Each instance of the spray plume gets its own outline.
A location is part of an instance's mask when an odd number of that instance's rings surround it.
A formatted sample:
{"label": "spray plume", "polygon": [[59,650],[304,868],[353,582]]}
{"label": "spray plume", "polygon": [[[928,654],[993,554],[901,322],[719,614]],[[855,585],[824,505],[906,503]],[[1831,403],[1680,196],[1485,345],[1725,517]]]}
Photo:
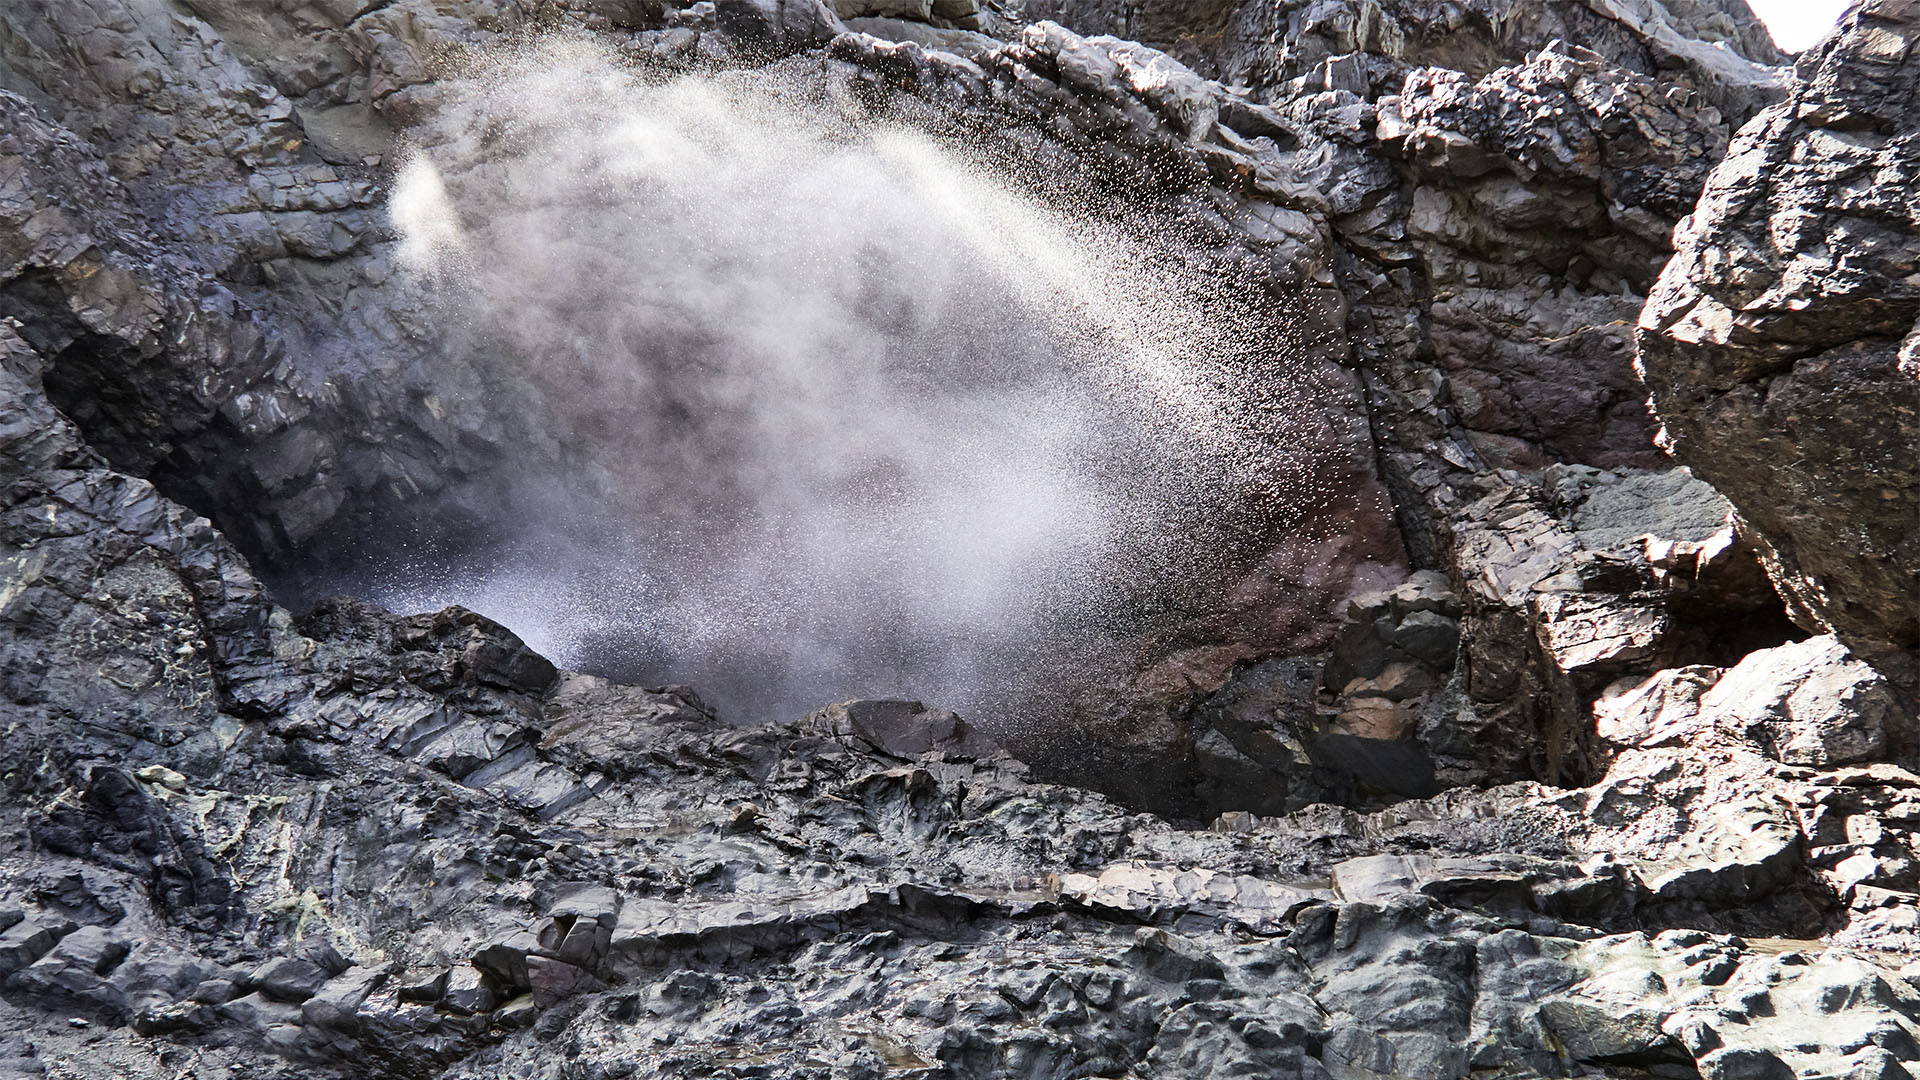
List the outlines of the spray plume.
{"label": "spray plume", "polygon": [[999,729],[1044,723],[1078,687],[1125,676],[1150,646],[1225,588],[1236,549],[1259,548],[1289,523],[1311,481],[1304,465],[1277,451],[1297,410],[1271,317],[1221,299],[1251,290],[1187,271],[1142,223],[1045,203],[950,144],[863,116],[799,70],[652,81],[581,42],[549,41],[493,64],[443,107],[436,141],[420,146],[400,172],[390,206],[403,270],[433,284],[444,348],[492,353],[503,393],[532,393],[555,423],[551,446],[489,481],[517,539],[468,565],[395,568],[377,591],[387,603],[419,610],[457,601],[499,618],[558,661],[644,681],[694,683],[738,723],[779,719],[830,700],[869,695],[912,696],[958,708]]}

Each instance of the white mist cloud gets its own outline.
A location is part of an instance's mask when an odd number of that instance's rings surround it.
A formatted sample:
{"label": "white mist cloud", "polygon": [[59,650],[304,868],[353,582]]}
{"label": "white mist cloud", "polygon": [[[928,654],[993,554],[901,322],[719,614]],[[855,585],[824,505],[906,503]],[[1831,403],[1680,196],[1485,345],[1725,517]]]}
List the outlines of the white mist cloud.
{"label": "white mist cloud", "polygon": [[462,242],[463,228],[437,168],[429,158],[416,156],[406,162],[399,172],[389,207],[390,217],[401,239],[397,257],[409,269],[432,272],[448,260],[457,257]]}
{"label": "white mist cloud", "polygon": [[896,127],[851,119],[804,77],[748,74],[652,83],[580,43],[551,42],[488,71],[451,102],[396,184],[391,211],[411,267],[437,269],[447,347],[485,352],[533,387],[569,425],[551,434],[559,447],[498,478],[500,513],[515,518],[522,541],[477,569],[401,568],[384,585],[388,602],[419,609],[457,601],[500,618],[560,661],[699,686],[739,721],[771,720],[832,699],[875,694],[914,696],[964,709],[1018,712],[1074,680],[1125,669],[1143,613],[1181,608],[1232,547],[1206,538],[1276,529],[1312,481],[1273,445],[1286,437],[1288,404],[1313,391],[1287,381],[1269,314],[1221,315],[1239,284],[1182,272],[1122,228],[1041,205],[939,143]]}

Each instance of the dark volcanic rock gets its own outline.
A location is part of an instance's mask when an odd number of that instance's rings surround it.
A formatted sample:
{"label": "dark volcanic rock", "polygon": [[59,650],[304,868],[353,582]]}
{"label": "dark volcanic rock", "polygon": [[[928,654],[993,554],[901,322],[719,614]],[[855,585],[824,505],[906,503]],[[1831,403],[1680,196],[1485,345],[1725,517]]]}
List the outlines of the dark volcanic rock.
{"label": "dark volcanic rock", "polygon": [[[422,0],[284,8],[209,0],[173,7],[25,0],[1,11],[0,296],[0,1033],[0,1071],[25,1076],[584,1077],[1898,1076],[1919,1059],[1920,784],[1898,647],[1911,648],[1911,462],[1910,157],[1912,4],[1870,1],[1708,181],[1710,162],[1786,80],[1756,24],[1730,1],[1062,6],[1086,30],[1114,17],[1227,80],[1216,83],[1147,47],[1023,20],[1041,8],[921,0],[691,4]],[[1189,829],[1042,776],[954,712],[912,701],[856,700],[771,724],[727,725],[688,687],[645,688],[559,669],[504,625],[464,608],[400,617],[348,596],[286,611],[193,500],[281,572],[342,564],[400,525],[473,541],[499,507],[474,497],[506,450],[572,465],[553,393],[486,350],[435,358],[433,296],[399,274],[376,210],[396,143],[496,137],[463,124],[457,59],[549,30],[591,36],[637,67],[815,86],[827,111],[975,146],[1037,191],[1157,214],[1169,262],[1291,311],[1310,422],[1270,436],[1325,481],[1308,530],[1257,537],[1125,645],[1122,677],[1085,689],[1048,765],[1142,803],[1217,819]],[[1703,181],[1709,186],[1646,318],[1642,360],[1676,449],[1738,506],[1660,457],[1630,369],[1626,329]],[[450,189],[503,182],[486,154],[445,176]],[[641,480],[581,465],[582,489],[617,497]],[[1802,618],[1832,632],[1801,641],[1760,561]],[[840,32],[843,19],[942,49]],[[1193,521],[1192,557],[1220,535]]]}
{"label": "dark volcanic rock", "polygon": [[1920,14],[1910,2],[1859,5],[1838,35],[1800,61],[1799,79],[1786,102],[1765,111],[1743,130],[1678,238],[1679,247],[1641,321],[1640,362],[1675,454],[1726,494],[1766,542],[1770,571],[1799,618],[1870,648],[1880,642],[1911,651],[1920,645],[1920,528],[1920,458],[1920,368],[1916,368],[1920,290],[1913,272],[1920,239],[1914,199],[1920,110]]}
{"label": "dark volcanic rock", "polygon": [[980,760],[1000,755],[1002,750],[996,743],[949,710],[927,708],[919,702],[885,701],[853,701],[830,706],[809,717],[805,723],[855,749],[909,759],[935,754],[956,760]]}
{"label": "dark volcanic rock", "polygon": [[[1359,22],[1337,4],[1226,12],[1216,39],[1184,10],[1141,8],[1128,32],[1152,41],[1198,42],[1225,82],[1212,82],[1149,49],[1022,20],[1042,12],[855,4],[837,15],[986,29],[1004,40],[969,40],[966,57],[849,34],[825,43],[837,19],[818,4],[671,9],[645,4],[390,3],[365,12],[262,13],[220,2],[194,9],[203,33],[177,34],[109,5],[33,2],[8,9],[5,86],[25,96],[9,114],[19,172],[8,220],[34,223],[0,293],[49,357],[47,387],[99,451],[210,516],[282,584],[387,573],[396,536],[424,555],[489,551],[523,517],[563,519],[567,506],[653,502],[642,471],[596,459],[592,431],[630,428],[622,404],[551,379],[501,341],[437,348],[439,298],[398,268],[396,246],[375,212],[399,138],[429,155],[480,128],[461,107],[475,79],[446,59],[511,45],[538,27],[595,35],[637,66],[665,74],[775,62],[741,78],[830,88],[822,121],[905,123],[978,153],[1053,199],[1076,199],[1159,228],[1170,272],[1198,271],[1286,314],[1270,329],[1296,357],[1282,374],[1307,413],[1272,433],[1271,457],[1292,460],[1303,522],[1276,535],[1194,537],[1209,565],[1142,570],[1165,595],[1113,641],[1064,630],[1049,648],[1078,648],[1084,683],[1056,702],[1058,675],[1008,694],[975,720],[1021,712],[1022,729],[1094,741],[1094,753],[1048,756],[1044,737],[1014,748],[1057,772],[1165,810],[1202,815],[1232,806],[1192,792],[1247,753],[1189,728],[1184,715],[1250,663],[1327,647],[1350,595],[1392,585],[1408,567],[1450,567],[1453,522],[1480,471],[1563,462],[1642,469],[1660,464],[1625,333],[1706,170],[1740,119],[1783,80],[1758,25],[1720,4],[1386,5]],[[504,175],[448,155],[443,179],[456,197]],[[610,674],[638,652],[612,627],[591,643]],[[775,645],[734,668],[785,663]],[[73,55],[57,42],[85,36],[93,49]],[[91,56],[130,56],[126,71]]]}
{"label": "dark volcanic rock", "polygon": [[1225,0],[1158,0],[1122,6],[1107,0],[1027,0],[1009,6],[1031,17],[1053,17],[1084,33],[1115,33],[1165,48],[1230,84],[1263,88],[1292,84],[1314,90],[1343,90],[1366,97],[1382,83],[1397,85],[1410,66],[1439,65],[1476,77],[1556,41],[1574,42],[1613,59],[1621,68],[1646,74],[1679,75],[1743,120],[1778,93],[1784,79],[1769,67],[1784,59],[1742,0],[1659,0],[1637,3],[1597,0],[1545,5],[1518,0],[1379,0],[1360,6],[1316,0],[1289,0],[1263,5],[1234,4]]}
{"label": "dark volcanic rock", "polygon": [[[1574,1064],[1740,1050],[1822,1069],[1860,1051],[1841,1033],[1871,1025],[1905,1053],[1913,991],[1840,958],[1763,955],[1730,938],[1639,931],[1673,924],[1802,934],[1819,915],[1815,874],[1836,874],[1864,912],[1904,885],[1890,848],[1902,775],[1789,773],[1746,750],[1631,749],[1593,792],[1464,791],[1367,815],[1320,806],[1288,818],[1230,817],[1214,832],[1182,831],[1077,789],[1040,785],[949,716],[904,703],[853,703],[796,724],[742,730],[719,725],[686,690],[645,691],[545,669],[503,628],[460,611],[404,619],[340,600],[297,622],[267,602],[217,534],[133,481],[95,466],[27,381],[8,376],[6,409],[46,421],[8,436],[26,449],[7,491],[9,505],[56,510],[12,515],[5,647],[13,657],[0,751],[36,766],[3,776],[27,828],[0,833],[17,970],[0,989],[0,1013],[50,1067],[74,1075],[162,1075],[175,1054],[270,1075],[443,1076],[539,1075],[557,1056],[617,1075],[714,1076],[751,1064],[787,1073],[937,1066],[958,1077],[1149,1068],[1161,1076],[1391,1065],[1444,1076],[1484,1067],[1539,1068],[1569,1047]],[[1671,1013],[1680,997],[1710,1016],[1783,1016],[1817,998],[1846,1018],[1832,1040],[1760,1022],[1673,1047],[1598,1019],[1622,1008]],[[1262,712],[1313,691],[1307,672],[1274,668],[1260,686],[1217,701],[1212,730],[1257,747]],[[1427,615],[1450,611],[1445,595],[1410,589],[1388,601],[1391,640],[1431,655]],[[1886,826],[1847,825],[1862,848],[1833,851],[1820,816],[1839,790]],[[1692,824],[1641,822],[1596,807],[1641,797],[1648,776]]]}
{"label": "dark volcanic rock", "polygon": [[[481,69],[455,61],[520,48],[534,32],[593,36],[611,57],[658,76],[733,67],[738,85],[806,89],[822,126],[910,124],[1062,198],[1093,200],[1143,230],[1180,237],[1154,251],[1174,274],[1222,275],[1259,308],[1243,346],[1262,364],[1284,353],[1285,381],[1303,416],[1260,425],[1293,475],[1307,529],[1223,524],[1205,548],[1207,566],[1143,574],[1168,594],[1104,642],[1062,630],[1060,647],[1083,646],[1087,701],[1033,707],[1048,726],[1139,730],[1218,687],[1235,664],[1321,644],[1349,590],[1386,584],[1405,560],[1378,476],[1359,379],[1343,367],[1342,307],[1321,225],[1266,198],[1244,198],[1212,182],[1223,139],[1211,121],[1224,91],[1152,52],[1118,42],[1090,43],[1056,26],[1033,26],[973,60],[848,34],[821,4],[699,6],[403,2],[356,13],[325,7],[297,16],[207,3],[179,33],[116,6],[35,2],[2,12],[10,169],[4,218],[18,232],[0,276],[0,308],[47,357],[47,391],[110,462],[210,516],[292,600],[394,574],[394,545],[409,546],[409,567],[491,557],[532,518],[628,557],[603,525],[568,524],[582,507],[664,503],[652,480],[595,433],[635,429],[634,402],[555,376],[512,333],[474,332],[419,275],[403,272],[396,238],[374,205],[391,193],[396,138],[429,158],[441,151],[450,192],[486,195],[502,174],[459,149],[480,123],[469,108]],[[657,641],[644,650],[622,635],[642,619],[627,610],[587,643],[605,672],[686,678]],[[725,660],[736,671],[787,663],[780,646]],[[704,410],[712,403],[691,391],[666,410]],[[1140,739],[1153,754],[1169,746],[1159,731]],[[725,518],[707,507],[681,511],[703,522]],[[907,638],[921,629],[909,618],[888,632]],[[925,16],[963,26],[966,11]],[[1116,730],[1097,736],[1141,752]]]}

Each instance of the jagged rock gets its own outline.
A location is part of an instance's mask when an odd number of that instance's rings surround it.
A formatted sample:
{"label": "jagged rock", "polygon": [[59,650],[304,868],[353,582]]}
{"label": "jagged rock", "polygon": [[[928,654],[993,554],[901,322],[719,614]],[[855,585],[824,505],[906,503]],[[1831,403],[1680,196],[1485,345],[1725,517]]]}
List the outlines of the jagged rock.
{"label": "jagged rock", "polygon": [[1329,690],[1339,691],[1353,679],[1378,677],[1393,664],[1411,661],[1442,674],[1452,669],[1458,642],[1459,601],[1445,575],[1424,570],[1393,590],[1364,594],[1351,600],[1345,615],[1345,624],[1325,671],[1325,684]]}
{"label": "jagged rock", "polygon": [[542,943],[551,949],[555,958],[589,973],[602,970],[609,954],[623,899],[612,890],[599,885],[569,891],[550,913],[552,924]]}
{"label": "jagged rock", "polygon": [[38,922],[25,920],[16,922],[0,935],[0,974],[10,974],[23,968],[36,961],[50,951],[60,938],[59,928],[46,926]]}
{"label": "jagged rock", "polygon": [[[850,33],[819,3],[425,2],[273,9],[212,0],[175,11],[27,0],[0,15],[0,125],[0,484],[0,786],[11,813],[0,835],[0,1031],[0,1065],[35,1075],[487,1076],[1010,1075],[1896,1075],[1920,1055],[1913,986],[1884,972],[1920,951],[1920,778],[1888,761],[1913,734],[1894,677],[1842,638],[1793,643],[1738,524],[1712,490],[1658,462],[1627,371],[1624,327],[1714,149],[1781,79],[1755,25],[1726,3],[1304,3],[1135,13],[1209,68],[1198,73],[1153,49],[947,2],[905,12],[1009,35],[966,58]],[[669,72],[737,66],[714,85],[799,75],[829,111],[1008,149],[1045,193],[1124,191],[1176,223],[1164,239],[1222,283],[1298,314],[1299,384],[1325,396],[1300,451],[1326,505],[1261,548],[1128,657],[1115,759],[1070,745],[1082,771],[1141,802],[1234,812],[1198,832],[1044,781],[950,711],[872,700],[733,729],[684,687],[644,689],[557,669],[506,626],[464,609],[401,617],[344,597],[290,615],[212,525],[111,461],[213,510],[277,574],[337,563],[360,543],[389,561],[408,525],[479,534],[493,506],[465,501],[508,451],[567,457],[542,395],[483,348],[417,369],[430,300],[399,284],[375,206],[396,140],[473,134],[490,148],[467,182],[493,183],[511,134],[462,121],[452,66],[548,19]],[[1866,139],[1885,86],[1855,86],[1822,60],[1773,124]],[[1885,0],[1855,19],[1848,56],[1894,52]],[[1409,580],[1379,493],[1379,459],[1422,573]],[[1363,807],[1387,794],[1523,776],[1534,782]],[[635,480],[566,458],[603,495]],[[1805,362],[1788,333],[1750,348]]]}
{"label": "jagged rock", "polygon": [[104,927],[86,926],[62,937],[45,959],[72,965],[97,975],[108,975],[128,954],[131,946],[116,934]]}
{"label": "jagged rock", "polygon": [[1321,890],[1285,888],[1256,878],[1221,875],[1209,870],[1180,871],[1133,865],[1116,865],[1103,868],[1096,874],[1069,874],[1060,876],[1056,885],[1060,897],[1091,909],[1123,912],[1144,920],[1193,925],[1196,917],[1211,916],[1261,933],[1279,930],[1306,904],[1323,901],[1327,896]]}
{"label": "jagged rock", "polygon": [[[1363,790],[1407,797],[1433,793],[1433,766],[1412,739],[1429,691],[1439,688],[1452,668],[1459,639],[1459,602],[1443,575],[1424,571],[1393,589],[1362,594],[1350,600],[1342,628],[1324,665],[1305,659],[1272,660],[1236,674],[1190,716],[1196,767],[1204,778],[1197,794],[1212,809],[1280,815],[1315,801],[1355,802]],[[1325,709],[1316,698],[1315,683],[1336,692]]]}
{"label": "jagged rock", "polygon": [[527,987],[534,1003],[541,1008],[548,1008],[573,995],[604,989],[604,984],[578,966],[553,958],[534,956],[527,959]]}
{"label": "jagged rock", "polygon": [[402,982],[396,987],[397,996],[402,1000],[432,1004],[440,1001],[447,991],[451,974],[451,970],[443,970],[421,979]]}
{"label": "jagged rock", "polygon": [[950,710],[930,709],[918,702],[890,701],[854,701],[832,705],[808,718],[808,722],[838,740],[855,742],[866,749],[911,760],[931,753],[959,760],[975,760],[1001,754],[1000,746]]}
{"label": "jagged rock", "polygon": [[1625,746],[1655,747],[1682,740],[1691,741],[1702,737],[1708,730],[1698,723],[1701,696],[1715,685],[1724,671],[1703,665],[1685,668],[1662,670],[1640,682],[1628,677],[1608,687],[1594,705],[1597,736],[1604,741]]}
{"label": "jagged rock", "polygon": [[1193,4],[1150,3],[1124,9],[1108,0],[1027,0],[1014,8],[1030,17],[1053,17],[1083,32],[1127,32],[1220,74],[1224,81],[1270,88],[1340,89],[1360,96],[1414,64],[1443,63],[1466,72],[1489,66],[1489,58],[1517,58],[1557,40],[1579,42],[1618,61],[1629,70],[1680,76],[1744,117],[1781,92],[1780,53],[1747,8],[1732,0],[1635,4],[1601,0],[1546,8],[1513,0],[1480,0],[1452,6],[1416,0],[1379,0],[1362,8],[1313,0],[1289,0],[1263,9],[1225,2]]}
{"label": "jagged rock", "polygon": [[1739,716],[1760,723],[1777,759],[1790,764],[1817,766],[1844,765],[1874,757],[1886,744],[1886,730],[1900,723],[1899,707],[1891,689],[1879,672],[1849,655],[1844,646],[1829,637],[1751,654],[1732,669],[1700,699],[1703,713]]}
{"label": "jagged rock", "polygon": [[1802,857],[1798,826],[1777,802],[1757,800],[1703,807],[1702,812],[1690,825],[1690,832],[1670,858],[1651,863],[1643,872],[1649,890],[1657,900],[1688,900],[1742,896],[1763,896],[1793,881]]}
{"label": "jagged rock", "polygon": [[461,1014],[484,1014],[494,1009],[500,1000],[500,996],[476,967],[456,967],[446,983],[439,1001],[448,1009]]}
{"label": "jagged rock", "polygon": [[472,958],[472,966],[490,978],[492,982],[510,993],[529,989],[529,958],[540,956],[543,951],[542,943],[531,933],[522,932],[502,941],[488,946],[476,952]]}
{"label": "jagged rock", "polygon": [[224,978],[213,978],[204,980],[194,985],[186,996],[187,1000],[207,1004],[216,1005],[223,1004],[241,995],[236,981]]}
{"label": "jagged rock", "polygon": [[1913,47],[1920,25],[1909,3],[1885,0],[1851,9],[1841,31],[1804,59],[1790,96],[1744,128],[1676,240],[1678,249],[1640,319],[1639,361],[1674,453],[1728,496],[1767,543],[1768,571],[1803,622],[1839,633],[1859,648],[1878,642],[1911,651],[1920,640],[1912,598],[1920,566],[1920,538],[1911,525],[1920,509],[1920,483],[1910,448],[1920,439],[1920,383],[1913,371],[1920,302],[1909,267],[1919,239],[1912,216],[1914,103],[1920,91],[1920,62]]}
{"label": "jagged rock", "polygon": [[1640,684],[1627,679],[1616,685],[1595,705],[1600,738],[1626,745],[1655,746],[1678,741],[1698,742],[1719,734],[1734,740],[1751,740],[1758,748],[1786,764],[1822,767],[1873,759],[1887,746],[1887,729],[1903,725],[1896,694],[1882,674],[1853,656],[1836,638],[1826,636],[1749,654],[1730,670],[1699,667],[1659,672]]}
{"label": "jagged rock", "polygon": [[955,28],[950,29],[924,23],[885,17],[855,17],[846,20],[847,29],[892,42],[912,42],[930,50],[938,50],[969,58],[983,56],[999,48],[1002,43],[997,39],[975,31],[982,21],[979,12],[965,13],[966,2],[949,5],[962,11],[950,20]]}
{"label": "jagged rock", "polygon": [[1196,794],[1201,803],[1217,812],[1236,811],[1278,815],[1316,801],[1338,801],[1348,783],[1315,759],[1309,745],[1316,722],[1316,689],[1320,665],[1310,657],[1266,661],[1234,674],[1223,687],[1196,708],[1189,721],[1195,767],[1201,778]]}
{"label": "jagged rock", "polygon": [[61,938],[44,956],[7,977],[5,985],[9,991],[43,1003],[43,1007],[78,1009],[120,1023],[129,1012],[126,992],[107,977],[130,950],[126,942],[102,927],[81,927]]}
{"label": "jagged rock", "polygon": [[[170,954],[143,946],[130,952],[126,960],[113,969],[112,982],[125,993],[135,1028],[142,1027],[142,1015],[152,1016],[177,1002],[194,1001],[220,1005],[234,996],[231,982],[216,980],[217,966],[199,957]],[[217,988],[208,984],[223,984]]]}
{"label": "jagged rock", "polygon": [[[1725,538],[1729,507],[1710,487],[1682,473],[1610,472],[1583,466],[1553,466],[1537,476],[1508,473],[1484,485],[1489,494],[1462,510],[1456,522],[1456,573],[1466,584],[1464,689],[1472,708],[1440,716],[1423,737],[1439,758],[1462,761],[1448,772],[1494,778],[1577,778],[1597,774],[1605,750],[1592,746],[1592,710],[1599,708],[1611,731],[1616,700],[1597,705],[1610,687],[1678,664],[1731,663],[1749,650],[1798,636],[1769,590],[1749,588],[1742,574],[1758,574],[1753,556]],[[1675,572],[1677,545],[1716,542],[1716,568]],[[1727,589],[1712,588],[1713,602],[1699,602],[1701,573]]]}
{"label": "jagged rock", "polygon": [[318,965],[308,961],[287,957],[280,957],[269,961],[253,972],[248,981],[263,995],[276,1001],[298,1004],[314,996],[327,981],[328,973]]}
{"label": "jagged rock", "polygon": [[1641,1009],[1620,1016],[1599,1006],[1572,1000],[1548,1001],[1539,1008],[1542,1023],[1566,1049],[1568,1056],[1584,1063],[1622,1066],[1691,1065],[1693,1058],[1677,1041],[1663,1030],[1661,1015]]}

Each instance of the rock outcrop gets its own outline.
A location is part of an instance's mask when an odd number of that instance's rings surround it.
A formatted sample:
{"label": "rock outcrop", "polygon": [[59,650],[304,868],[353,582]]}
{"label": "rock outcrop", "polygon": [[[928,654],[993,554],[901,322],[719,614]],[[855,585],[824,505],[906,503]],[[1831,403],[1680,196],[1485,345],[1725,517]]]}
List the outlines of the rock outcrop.
{"label": "rock outcrop", "polygon": [[1743,130],[1677,238],[1679,248],[1640,320],[1640,362],[1674,453],[1730,497],[1765,543],[1769,570],[1799,618],[1866,648],[1904,650],[1909,669],[1920,632],[1920,479],[1913,448],[1920,444],[1919,289],[1913,272],[1920,232],[1912,198],[1920,76],[1913,5],[1890,2],[1860,4],[1836,35],[1802,59],[1793,92]]}
{"label": "rock outcrop", "polygon": [[[1822,926],[1829,879],[1880,934],[1879,955],[1901,955],[1912,929],[1903,796],[1920,779],[1888,766],[1825,768],[1872,752],[1838,727],[1824,759],[1764,734],[1795,708],[1843,699],[1850,661],[1830,642],[1755,654],[1702,695],[1694,723],[1631,740],[1625,718],[1604,733],[1631,746],[1598,788],[1462,790],[1370,815],[1318,805],[1286,818],[1226,817],[1211,831],[1183,831],[1081,790],[1045,785],[954,716],[911,703],[850,702],[797,723],[739,730],[716,720],[686,688],[641,689],[556,670],[497,624],[460,610],[403,619],[342,598],[297,619],[271,604],[219,534],[139,481],[101,467],[37,390],[35,353],[15,336],[1,393],[7,506],[5,797],[19,824],[0,838],[0,1005],[15,1075],[162,1076],[186,1067],[286,1076],[875,1075],[908,1068],[952,1076],[1369,1072],[1458,1076],[1485,1067],[1558,1073],[1635,1063],[1715,1070],[1889,1070],[1912,1057],[1919,992],[1893,972],[1834,951],[1758,949],[1732,933],[1810,934]],[[1444,650],[1412,631],[1448,602],[1414,587],[1385,601],[1406,654],[1438,662]],[[1623,814],[1654,792],[1680,819]],[[1708,722],[1709,713],[1747,716],[1748,730]],[[1816,1031],[1788,1019],[1828,1015]]]}
{"label": "rock outcrop", "polygon": [[[1322,4],[1266,29],[1225,30],[1226,52],[1179,48],[1216,82],[1151,49],[1026,20],[1040,11],[771,6],[521,5],[480,1],[285,15],[211,3],[178,26],[114,4],[29,3],[10,10],[5,48],[20,196],[10,207],[21,255],[0,303],[51,360],[47,390],[108,459],[209,515],[291,600],[390,572],[396,545],[418,566],[494,558],[524,518],[561,523],[542,546],[589,551],[608,526],[577,508],[662,504],[653,473],[608,452],[637,407],[606,383],[544,376],[509,332],[486,333],[405,268],[376,208],[402,144],[442,161],[452,200],[513,184],[502,162],[460,149],[497,118],[473,109],[476,59],[548,30],[595,37],[637,67],[663,74],[729,68],[751,84],[826,86],[820,121],[904,123],[971,149],[1036,190],[1157,229],[1169,275],[1197,271],[1284,315],[1249,329],[1252,364],[1267,340],[1284,353],[1289,408],[1267,434],[1290,507],[1267,521],[1232,504],[1193,513],[1207,565],[1172,554],[1141,561],[1156,594],[1127,598],[1132,622],[1095,640],[1071,625],[1044,640],[1074,661],[972,706],[1019,716],[1001,732],[1029,757],[1157,808],[1197,815],[1246,807],[1197,795],[1222,752],[1188,716],[1239,668],[1332,645],[1348,601],[1417,569],[1475,575],[1454,549],[1493,469],[1664,469],[1633,370],[1628,328],[1732,128],[1785,82],[1758,26],[1714,5],[1574,5],[1547,15],[1495,3],[1455,12],[1388,4],[1357,22]],[[1524,689],[1486,689],[1449,729],[1517,732],[1446,752],[1441,775],[1485,780],[1584,774],[1562,733],[1611,673],[1596,670],[1576,689],[1526,642],[1533,631],[1474,615],[1460,667]],[[614,675],[778,668],[780,643],[691,658],[620,630],[641,621],[626,610],[601,615],[580,652]],[[876,18],[970,39],[901,44],[841,31],[841,18]],[[1369,731],[1406,731],[1410,705],[1376,706]],[[1096,744],[1092,755],[1046,753],[1061,732]],[[782,696],[730,698],[755,719]],[[1078,30],[1109,29],[1087,13],[1060,12]],[[1149,7],[1130,32],[1160,42]],[[921,629],[911,618],[885,635],[909,641]]]}
{"label": "rock outcrop", "polygon": [[[1131,623],[1086,649],[1081,667],[1108,666],[1099,677],[1052,676],[1084,700],[1035,714],[1074,713],[1131,756],[1127,737],[1220,685],[1234,664],[1323,644],[1349,591],[1387,584],[1405,560],[1374,459],[1360,380],[1350,371],[1323,228],[1302,215],[1212,183],[1220,89],[1150,51],[1037,25],[974,60],[846,34],[832,13],[804,4],[676,11],[556,5],[551,20],[508,3],[282,16],[209,6],[192,34],[129,12],[52,3],[12,9],[7,59],[21,192],[5,310],[51,359],[47,388],[102,454],[211,516],[286,596],[310,603],[324,587],[388,575],[398,545],[420,566],[491,557],[531,519],[556,523],[544,546],[606,547],[606,532],[645,533],[645,522],[591,516],[580,509],[665,504],[712,533],[648,547],[661,581],[694,574],[700,559],[678,551],[734,541],[705,491],[661,490],[655,470],[611,450],[645,402],[568,369],[553,373],[533,343],[477,321],[420,274],[404,272],[394,236],[370,205],[386,193],[399,141],[427,160],[441,153],[450,198],[513,195],[471,133],[501,119],[474,102],[485,71],[446,65],[518,47],[543,26],[659,75],[729,68],[747,89],[808,86],[819,125],[910,123],[1065,198],[1179,239],[1154,253],[1170,275],[1231,275],[1234,305],[1265,304],[1233,347],[1277,366],[1290,406],[1259,427],[1288,507],[1281,515],[1243,495],[1196,517],[1222,523],[1200,548],[1147,556],[1186,564],[1143,576],[1158,583]],[[612,631],[584,645],[620,674],[717,663]],[[898,613],[862,665],[918,634],[966,635]],[[661,386],[663,425],[712,403],[708,387]],[[722,656],[737,672],[781,664],[785,646],[770,642],[757,653]],[[738,697],[742,713],[790,704],[772,693]],[[1010,710],[1054,688],[1029,685],[1005,696]],[[60,34],[96,41],[80,55],[56,47]],[[594,349],[631,348],[622,325]],[[687,452],[722,458],[733,450],[710,441]],[[641,622],[632,610],[606,614],[602,624]],[[618,563],[631,553],[617,543],[595,557]],[[137,71],[91,60],[110,53]]]}

